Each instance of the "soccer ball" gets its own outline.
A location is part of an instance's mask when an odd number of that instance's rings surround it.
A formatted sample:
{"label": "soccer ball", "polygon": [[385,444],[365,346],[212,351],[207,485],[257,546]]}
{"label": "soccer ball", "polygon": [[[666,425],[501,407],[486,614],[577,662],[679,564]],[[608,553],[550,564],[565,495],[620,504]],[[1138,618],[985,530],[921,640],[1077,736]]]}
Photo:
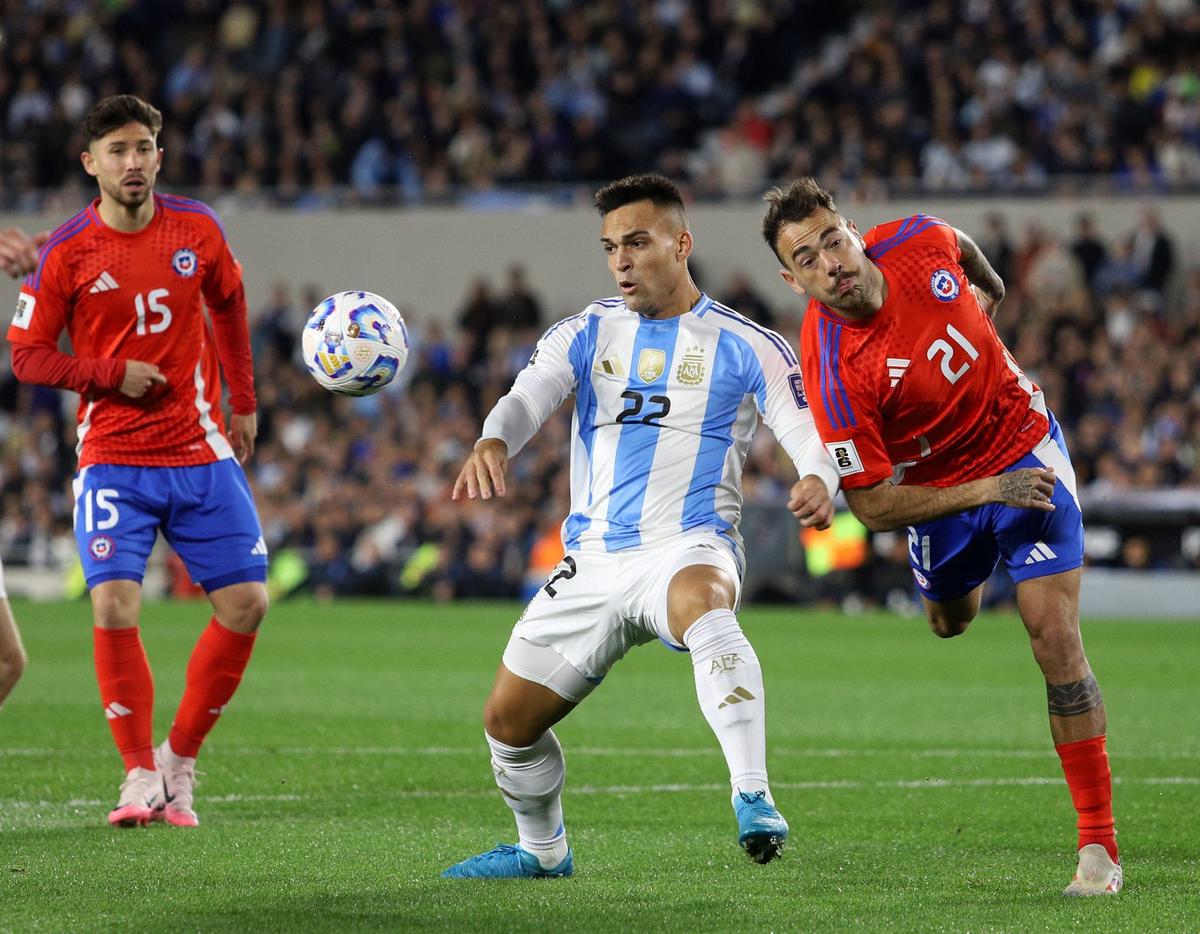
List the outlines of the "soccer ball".
{"label": "soccer ball", "polygon": [[302,350],[306,366],[315,380],[325,388],[339,394],[362,396],[377,392],[392,381],[405,364],[409,353],[408,334],[401,315],[389,301],[371,292],[346,290],[326,298],[311,313],[302,333]]}

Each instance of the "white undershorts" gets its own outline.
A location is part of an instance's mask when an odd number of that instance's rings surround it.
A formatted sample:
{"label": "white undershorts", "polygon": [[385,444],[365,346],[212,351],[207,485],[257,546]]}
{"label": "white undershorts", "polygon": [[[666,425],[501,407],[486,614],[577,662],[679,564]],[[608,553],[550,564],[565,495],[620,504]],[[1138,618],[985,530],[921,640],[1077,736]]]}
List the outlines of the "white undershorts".
{"label": "white undershorts", "polygon": [[550,688],[569,700],[580,701],[631,648],[659,638],[672,649],[684,650],[670,635],[667,613],[668,586],[676,573],[689,565],[711,565],[726,571],[735,583],[739,601],[744,566],[731,540],[711,529],[690,531],[663,543],[613,552],[578,550],[569,551],[528,605],[514,628],[502,661],[512,673]]}

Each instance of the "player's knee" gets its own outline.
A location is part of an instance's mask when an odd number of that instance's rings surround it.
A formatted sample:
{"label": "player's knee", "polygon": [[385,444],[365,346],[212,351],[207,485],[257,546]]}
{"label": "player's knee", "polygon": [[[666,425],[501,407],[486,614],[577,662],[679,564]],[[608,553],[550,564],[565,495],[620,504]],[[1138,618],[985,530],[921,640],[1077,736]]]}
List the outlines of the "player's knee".
{"label": "player's knee", "polygon": [[229,618],[221,618],[222,624],[237,632],[248,633],[256,631],[265,617],[269,607],[269,599],[264,586],[247,587],[238,595],[238,599],[232,605],[224,609],[224,616]]}
{"label": "player's knee", "polygon": [[27,667],[28,658],[23,649],[18,649],[8,654],[0,655],[0,688],[10,687],[18,681]]}
{"label": "player's knee", "polygon": [[485,704],[483,715],[484,727],[487,735],[505,745],[520,748],[532,745],[545,730],[530,723],[527,717],[522,716],[522,712],[498,698],[490,697]]}
{"label": "player's knee", "polygon": [[94,624],[100,629],[119,629],[132,627],[137,625],[139,603],[137,599],[132,599],[121,592],[109,590],[98,590],[93,592],[92,600]]}
{"label": "player's knee", "polygon": [[967,630],[974,617],[964,617],[940,612],[932,609],[928,615],[928,621],[932,632],[940,638],[947,639],[962,635]]}

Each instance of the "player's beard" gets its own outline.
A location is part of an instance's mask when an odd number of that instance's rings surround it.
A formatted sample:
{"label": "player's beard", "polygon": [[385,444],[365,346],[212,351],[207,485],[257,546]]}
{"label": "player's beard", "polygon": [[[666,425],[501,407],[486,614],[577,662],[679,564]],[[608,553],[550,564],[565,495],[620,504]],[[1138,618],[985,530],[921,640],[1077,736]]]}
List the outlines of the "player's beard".
{"label": "player's beard", "polygon": [[151,195],[152,187],[149,180],[143,180],[143,186],[140,191],[130,193],[124,188],[124,180],[116,185],[108,188],[107,192],[114,201],[123,208],[133,211],[141,207]]}

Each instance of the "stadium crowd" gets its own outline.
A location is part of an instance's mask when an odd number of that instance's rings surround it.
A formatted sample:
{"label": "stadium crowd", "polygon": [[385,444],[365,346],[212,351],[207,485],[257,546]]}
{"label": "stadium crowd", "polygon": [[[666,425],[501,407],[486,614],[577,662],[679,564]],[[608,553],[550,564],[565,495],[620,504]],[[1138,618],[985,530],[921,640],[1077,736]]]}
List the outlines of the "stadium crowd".
{"label": "stadium crowd", "polygon": [[[324,295],[316,284],[295,292],[281,283],[251,321],[260,414],[259,448],[248,469],[283,592],[303,585],[318,595],[425,593],[439,598],[516,597],[541,584],[561,555],[559,526],[568,508],[569,402],[513,462],[505,504],[450,503],[449,487],[488,410],[527,361],[544,326],[578,309],[546,309],[519,266],[499,285],[478,278],[467,289],[453,328],[414,309],[403,309],[412,334],[413,356],[397,381],[378,395],[357,399],[331,396],[308,376],[299,360],[298,337],[305,315]],[[1106,237],[1083,215],[1072,237],[1060,240],[1036,226],[1014,233],[998,213],[977,238],[1010,287],[997,321],[1004,338],[1066,426],[1081,490],[1110,498],[1141,488],[1200,486],[1200,269],[1180,270],[1172,237],[1147,210],[1134,229]],[[5,359],[0,359],[0,552],[8,562],[58,568],[72,561],[70,478],[74,469],[73,396],[17,384]],[[785,456],[765,429],[757,434],[744,477],[746,501],[780,506],[793,478]],[[705,282],[700,284],[724,301],[796,340],[798,303],[757,293],[743,275],[728,282]],[[880,537],[848,584],[871,601],[887,598],[873,589],[907,580],[904,537]],[[1135,565],[1157,559],[1135,546],[1113,556],[1110,563]]]}
{"label": "stadium crowd", "polygon": [[706,196],[759,192],[765,180],[813,173],[849,200],[903,190],[1007,190],[1072,185],[1079,176],[1103,176],[1087,182],[1137,190],[1200,185],[1200,8],[1180,0],[1032,0],[1015,4],[948,0],[889,4],[682,0],[502,3],[366,0],[249,3],[244,0],[51,0],[35,3],[4,1],[0,65],[0,202],[20,206],[50,191],[78,203],[78,122],[90,103],[108,94],[129,91],[157,103],[165,113],[163,183],[211,201],[224,195],[317,207],[340,201],[412,203],[454,198],[486,205],[522,197],[512,186],[550,182],[568,199],[594,181],[656,168]]}

